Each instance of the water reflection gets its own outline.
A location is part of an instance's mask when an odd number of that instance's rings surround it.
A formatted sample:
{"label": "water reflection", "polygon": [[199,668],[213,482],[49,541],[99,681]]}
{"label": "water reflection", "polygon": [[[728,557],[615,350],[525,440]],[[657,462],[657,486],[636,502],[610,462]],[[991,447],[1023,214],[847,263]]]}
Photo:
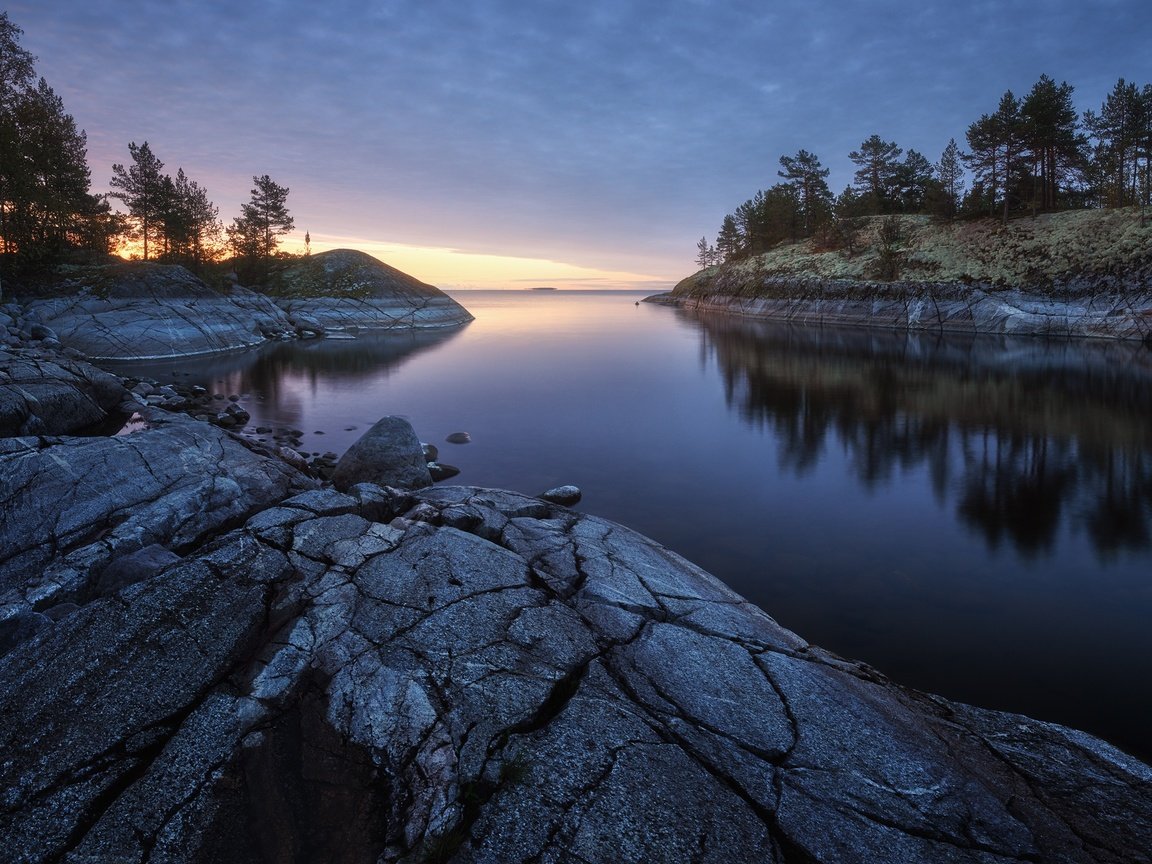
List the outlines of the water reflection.
{"label": "water reflection", "polygon": [[255,351],[201,358],[133,363],[107,363],[104,367],[120,375],[152,378],[160,382],[179,381],[204,385],[226,394],[243,394],[246,405],[248,394],[259,394],[259,405],[248,405],[256,423],[262,420],[278,423],[302,423],[308,412],[302,398],[302,389],[313,393],[326,389],[353,392],[389,376],[414,357],[448,342],[466,328],[465,324],[458,327],[431,330],[363,332],[355,339],[328,339],[271,344]]}
{"label": "water reflection", "polygon": [[982,536],[992,548],[1010,542],[1026,558],[1051,553],[1061,531],[1085,532],[1102,558],[1124,549],[1148,549],[1152,517],[1152,351],[1143,345],[1091,340],[1077,342],[838,329],[794,328],[784,324],[712,315],[697,315],[707,355],[715,358],[722,374],[727,402],[747,423],[770,429],[778,440],[781,468],[801,477],[817,465],[836,442],[847,451],[855,478],[868,489],[889,482],[901,470],[924,466],[938,498],[951,503],[959,520]]}

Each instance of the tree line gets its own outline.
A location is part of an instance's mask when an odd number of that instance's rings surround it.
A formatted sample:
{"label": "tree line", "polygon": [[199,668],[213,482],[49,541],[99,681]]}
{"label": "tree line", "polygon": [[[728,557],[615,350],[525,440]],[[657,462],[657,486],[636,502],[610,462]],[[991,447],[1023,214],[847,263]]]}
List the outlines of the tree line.
{"label": "tree line", "polygon": [[[250,201],[241,205],[241,214],[225,227],[206,189],[179,169],[174,177],[163,172],[164,165],[146,142],[128,144],[129,161],[112,165],[108,194],[92,194],[85,136],[47,82],[35,75],[35,58],[18,44],[22,31],[0,11],[0,262],[6,271],[28,276],[47,271],[75,251],[107,255],[129,242],[136,245],[143,259],[186,265],[195,271],[231,253],[248,275],[259,275],[260,265],[276,254],[280,237],[295,227],[286,203],[289,189],[274,182],[267,174],[253,177]],[[113,211],[111,200],[119,201],[127,212]]]}
{"label": "tree line", "polygon": [[947,220],[993,216],[1007,222],[1011,216],[1076,208],[1109,208],[1140,205],[1142,221],[1152,196],[1152,83],[1139,86],[1120,78],[1097,112],[1075,110],[1072,85],[1042,75],[1023,99],[1006,90],[995,109],[969,124],[964,136],[966,151],[952,137],[937,162],[873,133],[847,156],[855,167],[852,183],[835,196],[825,182],[830,173],[815,154],[802,149],[793,156],[780,156],[779,182],[755,195],[724,217],[714,243],[704,237],[697,243],[697,263],[701,268],[759,254],[781,242],[815,237],[828,247],[853,251],[858,217],[897,214],[928,214]]}

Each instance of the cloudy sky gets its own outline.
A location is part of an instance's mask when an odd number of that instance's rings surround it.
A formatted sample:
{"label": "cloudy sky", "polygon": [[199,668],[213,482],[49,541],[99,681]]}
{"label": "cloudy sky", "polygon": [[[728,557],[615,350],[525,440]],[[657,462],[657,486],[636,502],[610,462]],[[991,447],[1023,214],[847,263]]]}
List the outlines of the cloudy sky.
{"label": "cloudy sky", "polygon": [[936,160],[951,136],[962,142],[967,124],[994,108],[1004,89],[1023,95],[1042,73],[1075,85],[1078,108],[1097,108],[1118,78],[1152,83],[1152,16],[1145,0],[920,0],[732,0],[10,0],[0,6],[24,32],[22,43],[88,136],[94,188],[105,191],[113,162],[127,162],[129,141],[147,141],[172,174],[180,167],[207,189],[227,222],[238,213],[257,173],[288,186],[299,237],[309,230],[315,248],[355,245],[442,287],[511,287],[544,284],[662,289],[692,271],[696,240],[714,236],[723,216],[776,178],[779,156],[808,148],[830,168],[834,192],[852,180],[847,154],[873,132]]}

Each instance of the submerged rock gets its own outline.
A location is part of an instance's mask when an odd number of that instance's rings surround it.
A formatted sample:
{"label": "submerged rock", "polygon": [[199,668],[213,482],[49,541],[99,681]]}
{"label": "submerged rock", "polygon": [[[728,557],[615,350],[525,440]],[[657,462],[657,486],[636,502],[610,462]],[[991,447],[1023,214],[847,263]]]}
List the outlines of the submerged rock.
{"label": "submerged rock", "polygon": [[353,444],[336,464],[331,479],[337,489],[344,490],[358,483],[369,482],[401,489],[417,489],[431,485],[432,481],[421,444],[410,424],[401,417],[389,416],[381,419]]}

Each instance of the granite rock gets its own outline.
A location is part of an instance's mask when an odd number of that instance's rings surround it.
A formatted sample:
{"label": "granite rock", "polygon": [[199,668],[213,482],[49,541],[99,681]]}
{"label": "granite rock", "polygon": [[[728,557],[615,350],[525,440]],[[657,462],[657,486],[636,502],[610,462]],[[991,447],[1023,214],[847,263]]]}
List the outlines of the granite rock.
{"label": "granite rock", "polygon": [[232,862],[300,860],[501,862],[1010,862],[1146,862],[1152,845],[1152,770],[1089,735],[1015,716],[975,709],[901,687],[870,668],[812,647],[695,566],[622,526],[513,493],[466,487],[438,487],[406,492],[366,484],[289,496],[115,595],[95,597],[53,623],[37,619],[27,639],[0,660],[0,830],[13,861]]}

